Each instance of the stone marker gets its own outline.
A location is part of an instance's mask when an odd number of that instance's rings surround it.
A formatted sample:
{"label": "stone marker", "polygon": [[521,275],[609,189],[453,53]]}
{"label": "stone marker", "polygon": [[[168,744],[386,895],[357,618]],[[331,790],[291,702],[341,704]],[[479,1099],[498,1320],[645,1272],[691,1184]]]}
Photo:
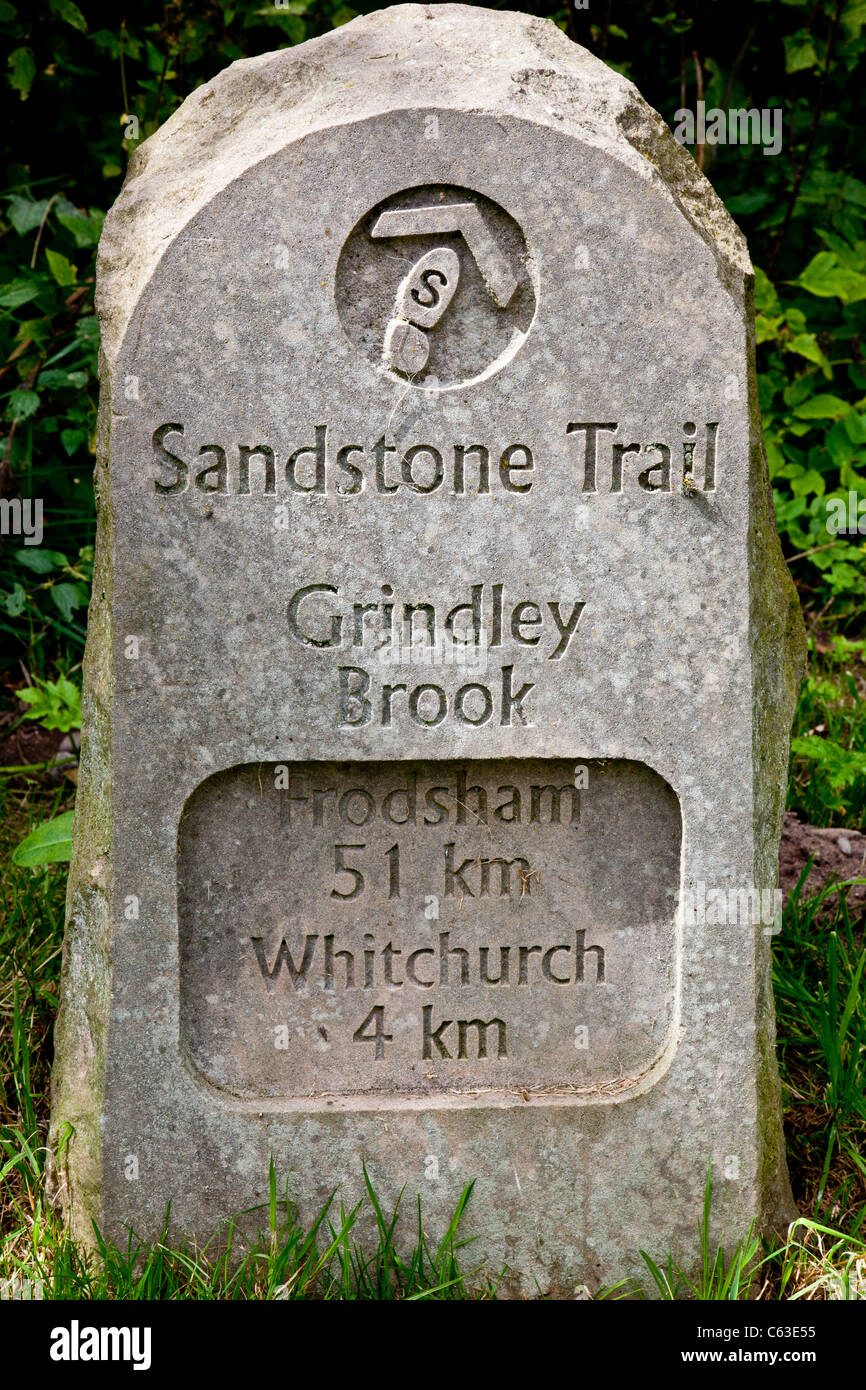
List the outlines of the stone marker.
{"label": "stone marker", "polygon": [[750,264],[743,239],[693,162],[630,84],[541,19],[448,4],[389,8],[304,45],[236,64],[198,90],[138,152],[102,239],[98,297],[104,337],[98,555],[86,661],[86,720],[54,1084],[55,1180],[77,1233],[156,1233],[171,1200],[173,1231],[205,1238],[228,1216],[265,1199],[270,1156],[308,1218],[336,1184],[347,1204],[361,1195],[363,1162],[385,1202],[421,1190],[428,1230],[441,1229],[470,1178],[472,1261],[510,1270],[503,1288],[564,1294],[638,1271],[638,1251],[691,1253],[708,1163],[713,1162],[714,1237],[730,1241],[791,1211],[781,1136],[768,969],[788,736],[803,646],[799,610],[776,538],[754,383]]}

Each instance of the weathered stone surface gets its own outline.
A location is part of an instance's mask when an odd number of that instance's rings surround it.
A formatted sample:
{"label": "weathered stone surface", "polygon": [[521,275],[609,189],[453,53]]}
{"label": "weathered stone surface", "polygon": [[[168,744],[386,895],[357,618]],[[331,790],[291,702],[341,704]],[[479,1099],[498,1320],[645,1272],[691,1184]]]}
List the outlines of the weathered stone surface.
{"label": "weathered stone surface", "polygon": [[506,1287],[566,1292],[637,1270],[637,1251],[690,1250],[709,1160],[719,1238],[788,1214],[768,978],[770,931],[721,892],[773,888],[790,723],[802,652],[801,618],[775,533],[755,393],[748,251],[712,190],[633,87],[544,21],[471,7],[406,5],[371,15],[304,46],[236,64],[194,94],[139,152],[104,232],[98,276],[103,343],[98,559],[86,660],[86,727],[54,1082],[55,1179],[76,1229],[156,1231],[170,1199],[175,1229],[200,1236],[264,1197],[271,1154],[308,1215],[336,1184],[351,1203],[365,1162],[384,1199],[420,1187],[432,1229],[472,1177],[475,1253],[512,1272]]}

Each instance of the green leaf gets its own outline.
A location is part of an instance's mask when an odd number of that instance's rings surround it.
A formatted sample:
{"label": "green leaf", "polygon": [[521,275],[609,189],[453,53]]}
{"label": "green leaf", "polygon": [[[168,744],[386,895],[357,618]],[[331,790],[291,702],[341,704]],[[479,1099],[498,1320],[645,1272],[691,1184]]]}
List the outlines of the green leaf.
{"label": "green leaf", "polygon": [[66,371],[59,369],[49,369],[40,373],[38,380],[39,389],[52,390],[64,388],[70,388],[79,389],[87,384],[88,374],[83,371]]}
{"label": "green leaf", "polygon": [[71,583],[63,582],[52,585],[50,592],[51,597],[66,622],[70,621],[74,611],[86,604],[86,592],[82,595],[82,586]]}
{"label": "green leaf", "polygon": [[768,190],[756,190],[729,197],[726,201],[727,208],[733,217],[749,215],[759,210],[772,201],[773,196]]}
{"label": "green leaf", "polygon": [[77,279],[77,267],[63,255],[51,249],[46,249],[46,256],[51,272],[56,282],[62,287],[73,285]]}
{"label": "green leaf", "polygon": [[112,59],[117,60],[124,53],[136,58],[141,44],[130,35],[125,29],[120,36],[109,30],[101,29],[92,33],[91,39],[96,48],[107,52]]}
{"label": "green leaf", "polygon": [[[156,77],[160,76],[165,67],[165,54],[163,49],[149,39],[145,39],[145,58],[149,69]],[[174,75],[170,68],[166,73],[166,81],[170,81]]]}
{"label": "green leaf", "polygon": [[306,26],[303,18],[298,17],[298,11],[294,5],[282,5],[278,8],[272,5],[255,12],[262,22],[276,24],[280,26],[289,42],[293,45],[303,42],[306,37]]}
{"label": "green leaf", "polygon": [[[830,588],[836,593],[852,592],[857,593],[862,592],[864,577],[863,572],[846,563],[832,562],[829,578]],[[823,552],[832,556],[833,552]]]}
{"label": "green leaf", "polygon": [[98,319],[92,314],[78,320],[75,330],[75,338],[87,345],[96,347],[100,339],[100,333]]}
{"label": "green leaf", "polygon": [[17,278],[0,287],[0,307],[15,309],[35,298],[39,293],[42,287],[38,280],[32,279]]}
{"label": "green leaf", "polygon": [[[762,413],[766,416],[770,415],[775,409],[775,398],[779,391],[780,379],[780,374],[775,372],[759,373],[758,382],[758,391],[759,401]],[[765,429],[769,423],[765,418]]]}
{"label": "green leaf", "polygon": [[8,412],[11,419],[20,422],[30,417],[39,409],[40,397],[37,392],[23,389],[17,389],[11,392]]}
{"label": "green leaf", "polygon": [[63,447],[68,457],[70,457],[74,454],[81,444],[85,442],[87,438],[86,432],[78,429],[65,429],[61,431],[60,437]]}
{"label": "green leaf", "polygon": [[66,862],[72,858],[72,835],[74,811],[67,811],[49,821],[42,822],[18,845],[12,855],[12,862],[18,867],[26,867],[31,868],[53,863]]}
{"label": "green leaf", "polygon": [[780,303],[776,289],[764,271],[756,266],[754,271],[755,279],[754,293],[756,309],[770,315],[780,312]]}
{"label": "green leaf", "polygon": [[785,460],[784,455],[778,443],[774,439],[766,438],[766,450],[769,468],[771,477],[775,477],[784,465]]}
{"label": "green leaf", "polygon": [[852,443],[857,445],[866,443],[866,415],[858,414],[856,410],[851,410],[844,418],[843,424],[847,434]]}
{"label": "green leaf", "polygon": [[849,403],[834,395],[828,393],[813,395],[794,408],[794,415],[801,419],[838,419],[850,410]]}
{"label": "green leaf", "polygon": [[818,61],[818,57],[811,39],[805,31],[801,31],[794,35],[782,37],[785,50],[786,72],[791,73],[807,69],[816,65]]}
{"label": "green leaf", "polygon": [[59,200],[57,206],[58,221],[74,236],[77,247],[86,247],[95,245],[99,240],[105,213],[97,209],[91,209],[87,212],[75,206],[65,198]]}
{"label": "green leaf", "polygon": [[818,764],[826,773],[831,786],[837,790],[849,785],[860,776],[866,774],[866,754],[846,749],[829,739],[816,735],[803,735],[792,740],[792,753],[796,756],[803,757]]}
{"label": "green leaf", "polygon": [[825,244],[838,258],[841,265],[856,271],[866,269],[866,249],[863,242],[852,245],[842,237],[824,229],[818,228],[817,233]]}
{"label": "green leaf", "polygon": [[8,57],[7,62],[10,69],[8,80],[13,89],[19,91],[22,100],[26,99],[29,94],[36,72],[36,65],[32,51],[26,47],[18,47]]}
{"label": "green leaf", "polygon": [[851,463],[856,456],[857,450],[851,440],[846,427],[849,416],[834,424],[825,437],[824,444],[834,464],[839,468]]}
{"label": "green leaf", "polygon": [[50,9],[56,15],[75,28],[83,32],[87,33],[87,23],[82,13],[72,0],[49,0]]}
{"label": "green leaf", "polygon": [[4,610],[9,616],[15,617],[20,616],[24,609],[26,601],[26,593],[22,586],[16,582],[11,592],[2,596],[2,602]]}
{"label": "green leaf", "polygon": [[66,677],[60,676],[57,682],[38,681],[37,685],[17,692],[20,701],[31,706],[24,718],[37,720],[47,729],[55,729],[66,732],[81,725],[81,698],[79,689]]}
{"label": "green leaf", "polygon": [[[843,183],[842,190],[843,197],[849,202],[861,207],[866,207],[866,184],[850,174]],[[866,13],[866,5],[863,12]]]}
{"label": "green leaf", "polygon": [[793,282],[817,297],[828,297],[837,296],[845,303],[855,302],[866,297],[866,276],[846,267],[840,266],[838,257],[834,252],[824,251],[816,254],[798,278]]}
{"label": "green leaf", "polygon": [[22,235],[40,225],[49,205],[49,200],[36,201],[13,194],[8,201],[8,214],[10,222],[18,234]]}
{"label": "green leaf", "polygon": [[796,378],[786,386],[783,395],[783,399],[788,406],[797,406],[810,395],[815,380],[807,374]]}
{"label": "green leaf", "polygon": [[834,252],[828,251],[817,252],[808,264],[795,283],[809,289],[811,293],[831,295],[836,291],[831,287],[827,288],[828,280],[837,264],[838,259]]}
{"label": "green leaf", "polygon": [[67,564],[67,558],[63,553],[37,547],[19,549],[15,553],[15,559],[26,568],[38,574],[45,574],[57,569],[64,568]]}
{"label": "green leaf", "polygon": [[802,356],[822,367],[825,374],[828,378],[833,374],[829,362],[817,341],[816,335],[807,333],[800,333],[788,341],[786,345],[787,350]]}
{"label": "green leaf", "polygon": [[843,22],[847,25],[854,23],[862,26],[866,21],[866,0],[850,0],[846,6],[841,17]]}
{"label": "green leaf", "polygon": [[779,315],[773,318],[768,318],[763,313],[758,313],[755,320],[756,340],[758,344],[776,339],[779,335],[779,331],[784,321],[784,315]]}
{"label": "green leaf", "polygon": [[50,338],[51,330],[51,320],[47,317],[19,320],[16,335],[16,342],[20,344],[29,340],[40,345]]}
{"label": "green leaf", "polygon": [[821,497],[825,490],[825,483],[822,475],[814,469],[810,469],[791,480],[791,489],[795,496],[802,496],[814,493]]}

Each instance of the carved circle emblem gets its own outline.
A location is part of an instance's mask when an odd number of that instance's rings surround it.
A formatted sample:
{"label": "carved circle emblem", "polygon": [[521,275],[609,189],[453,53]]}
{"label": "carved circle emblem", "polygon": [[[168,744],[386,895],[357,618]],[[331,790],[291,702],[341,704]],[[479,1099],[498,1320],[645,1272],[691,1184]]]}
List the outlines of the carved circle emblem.
{"label": "carved circle emblem", "polygon": [[528,335],[537,305],[537,271],[520,226],[501,206],[476,192],[456,186],[430,185],[405,190],[376,205],[356,224],[342,248],[336,272],[335,296],[341,322],[349,339],[384,375],[425,390],[463,387],[491,376],[515,356]]}

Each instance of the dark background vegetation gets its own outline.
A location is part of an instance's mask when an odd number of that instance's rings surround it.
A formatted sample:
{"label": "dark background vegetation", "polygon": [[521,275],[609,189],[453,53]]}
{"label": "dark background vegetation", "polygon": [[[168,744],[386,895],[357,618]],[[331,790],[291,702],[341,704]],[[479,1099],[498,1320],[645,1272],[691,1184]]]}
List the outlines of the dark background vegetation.
{"label": "dark background vegetation", "polygon": [[[760,397],[780,534],[807,618],[811,654],[796,721],[788,807],[816,826],[866,830],[866,729],[864,613],[866,606],[866,308],[866,107],[862,94],[866,0],[758,0],[738,8],[723,0],[591,0],[587,10],[553,4],[491,5],[543,14],[631,80],[672,127],[681,106],[781,108],[785,143],[775,158],[752,146],[697,146],[692,153],[747,234],[755,268]],[[4,536],[0,553],[0,775],[9,849],[33,826],[72,806],[83,649],[94,531],[92,475],[99,330],[93,310],[94,260],[103,215],[119,191],[130,152],[169,117],[190,91],[236,59],[304,41],[379,5],[318,0],[179,0],[175,3],[0,0],[0,496],[44,499],[46,537],[38,549]],[[775,955],[781,1058],[794,1183],[803,1208],[858,1235],[866,1209],[864,1062],[866,1015],[861,995],[862,930],[838,893],[818,902],[794,895]],[[9,867],[7,853],[0,883],[6,907],[1,931],[0,1074],[6,1067],[6,1151],[20,1154],[15,1134],[41,1140],[62,915],[63,869]],[[835,535],[826,527],[828,499],[863,504],[863,532]],[[71,759],[63,772],[46,766],[59,750]],[[850,875],[864,872],[855,853]]]}

